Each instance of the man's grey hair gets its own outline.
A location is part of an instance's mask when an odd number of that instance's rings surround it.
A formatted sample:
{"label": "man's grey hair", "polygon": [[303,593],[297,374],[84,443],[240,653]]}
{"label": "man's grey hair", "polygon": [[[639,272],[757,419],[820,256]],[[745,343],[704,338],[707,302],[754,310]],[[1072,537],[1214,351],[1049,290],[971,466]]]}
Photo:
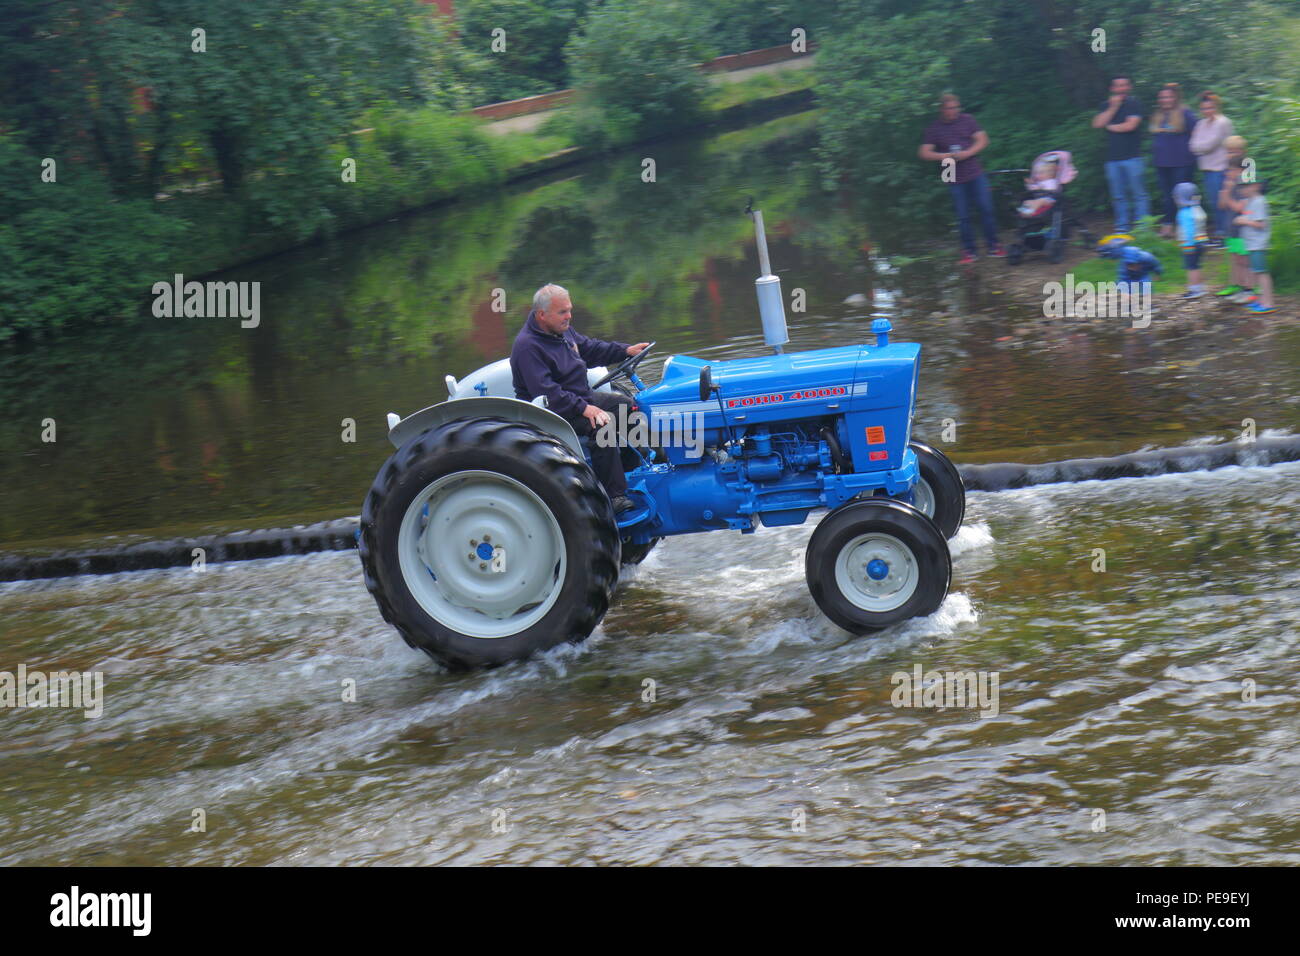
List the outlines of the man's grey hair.
{"label": "man's grey hair", "polygon": [[549,312],[553,300],[557,297],[569,297],[568,291],[561,286],[554,284],[547,284],[537,290],[533,298],[532,303],[534,309],[543,312]]}

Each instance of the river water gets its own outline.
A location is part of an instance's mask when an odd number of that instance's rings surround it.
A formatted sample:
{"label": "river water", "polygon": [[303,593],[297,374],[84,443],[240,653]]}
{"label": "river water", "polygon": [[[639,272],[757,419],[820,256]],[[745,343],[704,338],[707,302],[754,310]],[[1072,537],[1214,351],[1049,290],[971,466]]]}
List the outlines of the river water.
{"label": "river water", "polygon": [[[820,616],[803,583],[801,550],[811,527],[668,539],[621,587],[615,605],[589,643],[488,673],[448,676],[405,646],[379,618],[365,591],[354,552],[184,569],[0,586],[0,617],[23,624],[6,653],[33,666],[106,671],[104,715],[95,720],[67,710],[10,711],[0,746],[0,863],[707,863],[915,862],[1177,864],[1300,862],[1300,702],[1300,555],[1294,531],[1300,464],[972,494],[967,525],[954,541],[954,591],[936,614],[872,638],[851,639]],[[996,717],[968,708],[895,707],[893,674],[978,670],[999,676]],[[197,809],[206,812],[206,832],[189,832]],[[1106,550],[1106,571],[1093,571],[1095,548]]]}
{"label": "river water", "polygon": [[[955,540],[953,592],[935,615],[867,638],[851,638],[820,616],[802,580],[808,526],[668,539],[626,578],[604,623],[587,643],[487,673],[450,676],[409,648],[380,620],[351,552],[173,570],[0,585],[1,669],[103,671],[104,715],[33,708],[0,711],[0,864],[359,863],[1300,863],[1300,704],[1299,464],[971,494],[966,526]],[[58,418],[60,441],[45,448],[6,418],[0,513],[6,547],[175,530],[238,528],[354,513],[384,454],[383,411],[407,412],[441,398],[439,380],[504,354],[526,292],[548,278],[573,289],[580,328],[598,335],[660,339],[659,351],[725,357],[758,351],[745,195],[764,205],[785,287],[807,289],[808,313],[791,315],[795,349],[859,341],[872,315],[889,315],[902,336],[924,343],[918,435],[957,422],[957,460],[1035,460],[1231,436],[1247,416],[1263,429],[1296,427],[1297,334],[1246,319],[1226,328],[1134,332],[1088,323],[1046,325],[1000,303],[995,285],[961,280],[904,225],[860,226],[859,200],[820,194],[808,161],[806,117],[663,148],[659,183],[641,185],[639,158],[622,157],[244,269],[232,277],[265,281],[263,326],[111,333],[54,359],[31,355],[5,369],[6,400],[26,416]],[[995,708],[911,706],[896,685],[920,672],[977,672],[996,690]],[[510,314],[491,312],[491,288],[505,288]],[[339,441],[342,418],[358,421],[358,442]]]}

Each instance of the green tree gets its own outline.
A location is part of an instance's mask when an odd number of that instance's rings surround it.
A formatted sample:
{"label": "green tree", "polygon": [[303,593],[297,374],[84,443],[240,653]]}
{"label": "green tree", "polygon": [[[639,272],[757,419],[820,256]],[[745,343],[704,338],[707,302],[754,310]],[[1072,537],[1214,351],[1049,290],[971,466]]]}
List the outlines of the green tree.
{"label": "green tree", "polygon": [[610,0],[589,13],[584,33],[571,39],[566,51],[580,95],[578,127],[582,140],[589,145],[617,145],[689,125],[700,114],[707,81],[694,66],[713,54],[703,38],[708,24],[697,9],[678,0]]}
{"label": "green tree", "polygon": [[[491,68],[484,78],[489,99],[510,99],[568,87],[570,83],[569,66],[564,54],[566,44],[576,32],[589,6],[588,0],[467,0],[456,7],[456,27],[461,45],[475,57],[488,63]],[[499,38],[504,44],[504,50],[492,50],[494,30],[505,31]]]}
{"label": "green tree", "polygon": [[159,214],[148,199],[115,197],[107,180],[94,167],[83,164],[56,164],[57,180],[49,183],[41,180],[42,158],[20,145],[12,135],[0,133],[0,346],[16,338],[32,338],[91,320],[109,320],[145,304],[152,283],[165,277],[169,246],[183,239],[186,225]]}

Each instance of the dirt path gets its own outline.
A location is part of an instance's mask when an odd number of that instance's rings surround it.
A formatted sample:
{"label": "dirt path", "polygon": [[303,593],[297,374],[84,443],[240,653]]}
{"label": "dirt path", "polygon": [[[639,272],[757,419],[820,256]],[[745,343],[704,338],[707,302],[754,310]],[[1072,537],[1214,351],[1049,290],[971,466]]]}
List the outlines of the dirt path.
{"label": "dirt path", "polygon": [[[755,76],[808,68],[813,64],[816,56],[804,56],[799,58],[730,71],[709,74],[708,78],[710,83],[715,86],[725,85],[746,80]],[[498,135],[519,132],[530,132],[536,130],[550,118],[565,107],[561,107],[507,118],[489,123],[484,126],[485,131]]]}

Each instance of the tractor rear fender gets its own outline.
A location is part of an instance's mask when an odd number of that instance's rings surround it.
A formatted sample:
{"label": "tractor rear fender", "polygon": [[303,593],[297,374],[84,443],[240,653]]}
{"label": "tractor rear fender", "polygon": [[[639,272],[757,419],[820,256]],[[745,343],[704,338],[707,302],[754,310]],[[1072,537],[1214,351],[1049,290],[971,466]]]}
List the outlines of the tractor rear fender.
{"label": "tractor rear fender", "polygon": [[458,419],[495,417],[527,423],[555,436],[566,444],[580,461],[585,460],[583,450],[575,430],[567,421],[539,405],[513,398],[497,397],[469,397],[443,402],[423,409],[394,423],[390,421],[389,440],[396,448],[400,448],[413,437],[449,421]]}

